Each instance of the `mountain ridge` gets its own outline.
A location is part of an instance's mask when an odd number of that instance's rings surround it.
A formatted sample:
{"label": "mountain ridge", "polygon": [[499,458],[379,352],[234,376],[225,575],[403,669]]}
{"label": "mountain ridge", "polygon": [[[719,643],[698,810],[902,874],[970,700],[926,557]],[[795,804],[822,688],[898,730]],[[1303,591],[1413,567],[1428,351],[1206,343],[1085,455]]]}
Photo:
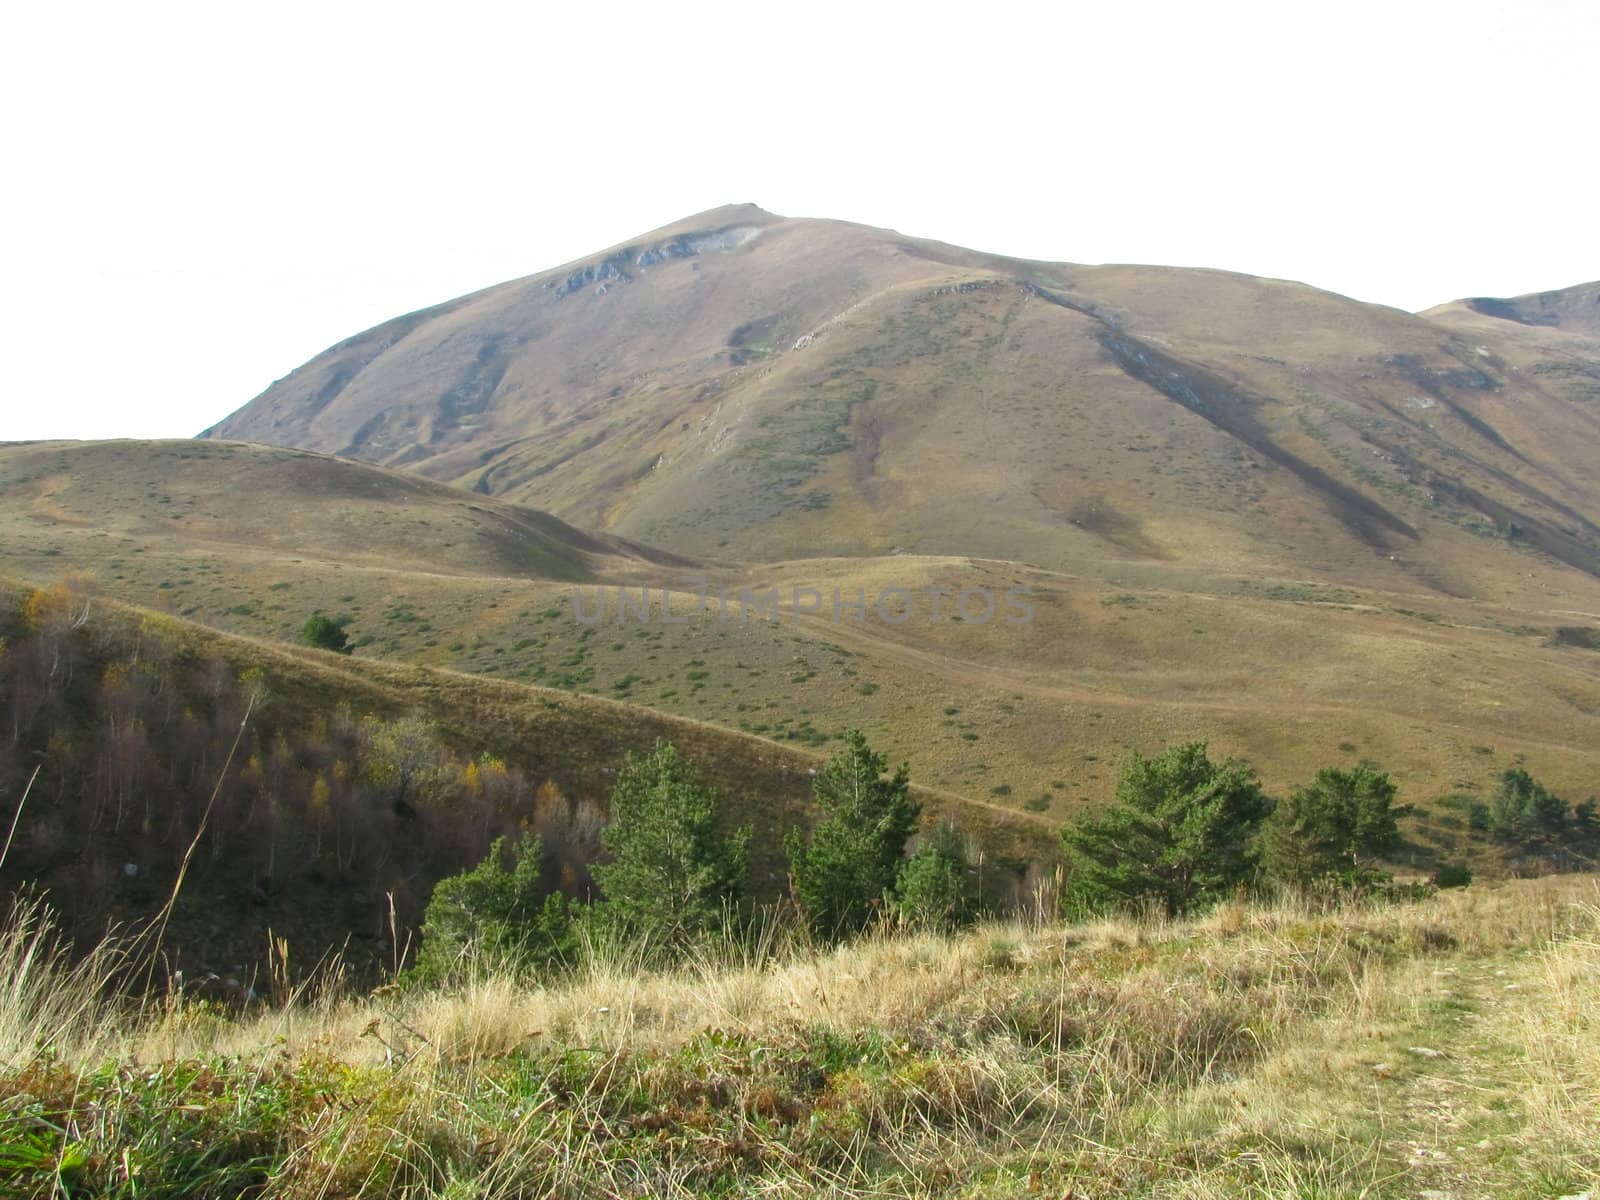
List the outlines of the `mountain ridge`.
{"label": "mountain ridge", "polygon": [[1561,288],[1511,297],[1473,297],[1450,302],[1428,310],[1422,315],[1453,316],[1464,312],[1532,328],[1546,328],[1583,337],[1600,337],[1600,280]]}

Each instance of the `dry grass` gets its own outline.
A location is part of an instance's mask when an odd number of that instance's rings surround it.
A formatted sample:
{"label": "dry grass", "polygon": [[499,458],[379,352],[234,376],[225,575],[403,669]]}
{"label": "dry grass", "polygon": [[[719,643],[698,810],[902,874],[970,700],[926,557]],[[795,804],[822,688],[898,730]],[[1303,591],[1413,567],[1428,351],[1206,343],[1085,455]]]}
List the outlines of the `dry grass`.
{"label": "dry grass", "polygon": [[46,904],[25,896],[12,899],[7,921],[0,928],[0,1054],[0,1064],[13,1071],[32,1061],[42,1050],[77,1063],[93,1061],[122,1049],[126,1041],[119,1027],[123,1008],[110,998],[112,985],[125,963],[125,953],[115,942],[104,943],[79,959],[73,957],[55,927]]}
{"label": "dry grass", "polygon": [[[536,985],[491,975],[454,994],[383,991],[369,999],[308,998],[240,1017],[182,1002],[145,1021],[109,1025],[91,1005],[49,1018],[44,974],[26,975],[0,1023],[11,1066],[1,1119],[15,1138],[30,1099],[82,1145],[79,1194],[113,1194],[122,1149],[198,1174],[197,1194],[216,1194],[225,1165],[230,1186],[276,1196],[952,1195],[1363,1196],[1572,1194],[1599,1181],[1595,983],[1600,980],[1600,893],[1591,877],[1474,888],[1403,907],[1228,906],[1198,921],[992,924],[954,937],[885,935],[822,954],[777,944],[720,948],[677,970],[644,972],[631,954],[594,948],[571,976]],[[142,1129],[159,1128],[176,1145],[182,1122],[216,1122],[219,1151],[203,1163],[159,1158]],[[121,1085],[122,1119],[90,1129],[84,1097],[107,1103],[107,1057],[113,1078],[166,1079],[165,1090]],[[18,1056],[26,1046],[48,1047],[55,1076]],[[198,1086],[181,1066],[201,1063],[216,1079]]]}

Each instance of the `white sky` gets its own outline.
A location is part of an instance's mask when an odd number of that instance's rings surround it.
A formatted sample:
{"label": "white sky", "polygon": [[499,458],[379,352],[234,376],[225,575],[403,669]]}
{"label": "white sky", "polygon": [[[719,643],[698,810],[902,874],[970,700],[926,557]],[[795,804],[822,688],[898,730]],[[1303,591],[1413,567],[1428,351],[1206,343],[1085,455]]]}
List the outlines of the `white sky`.
{"label": "white sky", "polygon": [[193,435],[331,343],[391,316],[570,260],[708,207],[747,200],[784,215],[840,217],[1017,256],[1080,262],[1128,261],[1210,266],[1299,279],[1364,299],[1415,309],[1465,295],[1508,295],[1599,279],[1600,3],[1536,2],[1130,3],[801,4],[405,3],[14,3],[0,19],[0,331],[0,438]]}

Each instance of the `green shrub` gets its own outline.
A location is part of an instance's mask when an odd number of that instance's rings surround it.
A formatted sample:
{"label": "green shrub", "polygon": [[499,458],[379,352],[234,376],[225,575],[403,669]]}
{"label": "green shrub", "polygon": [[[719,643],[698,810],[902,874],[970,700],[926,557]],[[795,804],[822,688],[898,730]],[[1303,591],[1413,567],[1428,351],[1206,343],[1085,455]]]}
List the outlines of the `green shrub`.
{"label": "green shrub", "polygon": [[503,867],[504,839],[496,839],[483,861],[467,871],[442,879],[435,887],[424,917],[421,944],[412,974],[422,982],[435,982],[462,977],[478,969],[523,971],[549,968],[570,961],[575,948],[571,909],[565,897],[542,887],[543,846],[538,836],[525,835],[517,847],[514,865],[509,871]]}
{"label": "green shrub", "polygon": [[1310,784],[1295,789],[1288,798],[1280,802],[1264,823],[1262,839],[1263,864],[1270,876],[1282,881],[1302,886],[1339,875],[1360,876],[1365,869],[1362,858],[1383,853],[1393,846],[1399,836],[1392,804],[1396,789],[1388,775],[1363,766],[1351,769],[1327,768],[1319,771]]}
{"label": "green shrub", "polygon": [[1583,841],[1594,841],[1600,834],[1600,800],[1593,796],[1573,806],[1572,821],[1574,833]]}
{"label": "green shrub", "polygon": [[895,891],[895,908],[903,924],[920,929],[952,930],[970,923],[976,916],[977,898],[961,837],[951,824],[944,822],[928,833],[911,857],[901,867]]}
{"label": "green shrub", "polygon": [[1600,650],[1600,628],[1577,626],[1563,626],[1555,629],[1551,636],[1551,643],[1560,646],[1573,646],[1593,650]]}
{"label": "green shrub", "polygon": [[353,650],[345,630],[345,621],[331,618],[319,612],[308,618],[301,631],[302,639],[308,646],[342,654],[350,654]]}
{"label": "green shrub", "polygon": [[1440,889],[1465,887],[1471,884],[1473,877],[1471,870],[1465,864],[1455,863],[1440,863],[1432,878],[1433,885]]}
{"label": "green shrub", "polygon": [[1490,802],[1491,830],[1497,839],[1512,842],[1524,842],[1540,837],[1557,835],[1566,828],[1570,810],[1566,801],[1547,790],[1525,770],[1514,768],[1503,772]]}

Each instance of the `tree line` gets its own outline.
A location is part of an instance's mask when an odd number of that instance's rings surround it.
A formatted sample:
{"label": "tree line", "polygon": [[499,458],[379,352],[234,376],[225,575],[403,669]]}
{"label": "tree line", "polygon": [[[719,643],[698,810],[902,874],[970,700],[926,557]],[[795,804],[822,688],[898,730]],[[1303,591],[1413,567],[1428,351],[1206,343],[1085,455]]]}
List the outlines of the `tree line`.
{"label": "tree line", "polygon": [[[1062,910],[1075,914],[1150,908],[1176,918],[1256,886],[1347,891],[1380,887],[1392,878],[1377,864],[1400,844],[1396,786],[1387,773],[1369,765],[1325,768],[1280,800],[1269,797],[1247,763],[1212,760],[1204,743],[1190,741],[1149,757],[1133,753],[1122,772],[1113,806],[1062,828]],[[599,896],[583,909],[539,890],[539,840],[525,837],[506,866],[502,843],[474,870],[440,884],[427,911],[418,970],[431,980],[448,975],[487,949],[496,960],[547,966],[566,960],[580,931],[616,935],[668,955],[730,928],[746,901],[748,828],[732,827],[713,790],[698,783],[693,769],[671,744],[659,743],[648,755],[627,758],[613,795],[601,862],[592,869]],[[787,835],[788,903],[810,937],[826,944],[878,927],[954,929],[982,915],[976,867],[959,830],[945,821],[917,836],[919,813],[904,764],[893,772],[855,729],[812,782],[818,820]],[[1595,846],[1594,801],[1571,808],[1557,801],[1521,769],[1502,775],[1489,810],[1504,835],[1528,839],[1565,830]],[[1464,886],[1472,877],[1463,865],[1446,863],[1433,876],[1437,887]]]}
{"label": "tree line", "polygon": [[136,922],[162,905],[191,844],[195,847],[169,944],[173,952],[219,969],[255,960],[268,927],[300,943],[334,944],[349,933],[348,958],[387,964],[393,930],[417,926],[437,880],[479,860],[493,841],[532,832],[542,840],[541,886],[580,896],[593,886],[587,868],[598,853],[605,813],[594,802],[568,798],[530,762],[514,763],[488,750],[453,745],[436,723],[415,712],[356,710],[345,692],[316,673],[267,672],[247,659],[226,658],[215,642],[170,619],[99,606],[84,590],[63,585],[44,589],[0,589],[0,837],[12,832],[0,865],[0,893],[43,888],[75,940],[92,945],[112,925]]}

